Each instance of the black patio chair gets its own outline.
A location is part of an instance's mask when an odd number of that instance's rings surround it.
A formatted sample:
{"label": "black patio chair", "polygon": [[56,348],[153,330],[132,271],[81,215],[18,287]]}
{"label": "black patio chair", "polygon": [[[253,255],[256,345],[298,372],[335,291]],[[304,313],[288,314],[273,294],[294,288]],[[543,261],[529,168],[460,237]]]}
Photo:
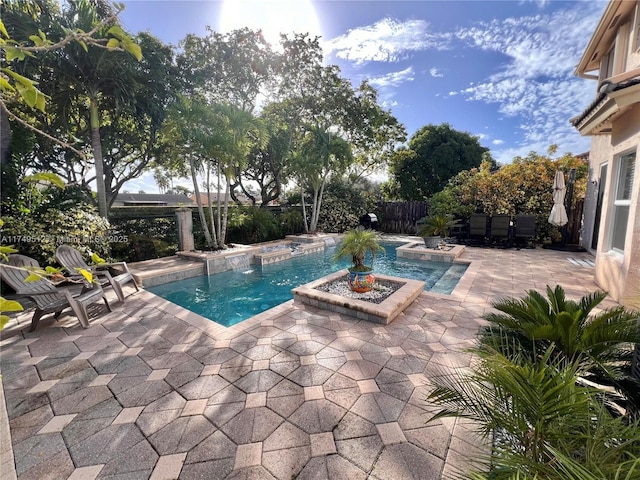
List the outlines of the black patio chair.
{"label": "black patio chair", "polygon": [[469,219],[469,239],[471,244],[478,245],[484,245],[486,241],[488,231],[487,233],[488,216],[485,214],[472,214]]}
{"label": "black patio chair", "polygon": [[509,246],[509,238],[511,217],[508,215],[504,215],[501,214],[497,215],[492,215],[491,220],[489,235],[493,241],[498,245],[505,246]]}
{"label": "black patio chair", "polygon": [[514,237],[515,243],[519,246],[531,246],[532,242],[536,235],[536,219],[535,215],[518,214],[515,219],[515,232]]}

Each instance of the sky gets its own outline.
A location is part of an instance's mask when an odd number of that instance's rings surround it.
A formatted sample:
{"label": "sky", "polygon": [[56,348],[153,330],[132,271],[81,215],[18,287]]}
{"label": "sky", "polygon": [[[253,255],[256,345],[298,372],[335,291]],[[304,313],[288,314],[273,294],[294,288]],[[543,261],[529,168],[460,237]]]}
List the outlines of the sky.
{"label": "sky", "polygon": [[[206,26],[221,33],[245,26],[264,31],[267,39],[276,40],[278,32],[302,32],[320,36],[326,63],[339,65],[343,75],[356,86],[365,79],[378,90],[381,104],[405,125],[409,137],[424,125],[448,123],[455,129],[475,135],[499,163],[510,163],[515,156],[526,156],[531,150],[544,155],[551,144],[558,144],[558,156],[567,153],[579,154],[589,150],[590,138],[581,136],[569,123],[569,119],[583,111],[596,96],[596,82],[575,77],[574,70],[607,4],[604,0],[536,1],[494,0],[415,0],[411,1],[307,0],[127,0],[119,19],[131,34],[148,31],[166,43],[176,45],[188,34],[206,35]],[[148,194],[157,190],[148,175],[127,185],[129,191],[145,190]]]}

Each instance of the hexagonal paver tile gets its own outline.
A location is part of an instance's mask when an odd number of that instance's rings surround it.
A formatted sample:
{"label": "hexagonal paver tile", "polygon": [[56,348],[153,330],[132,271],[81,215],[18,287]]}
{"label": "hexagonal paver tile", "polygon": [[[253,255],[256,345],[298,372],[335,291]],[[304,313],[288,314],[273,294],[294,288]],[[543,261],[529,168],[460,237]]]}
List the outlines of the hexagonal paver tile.
{"label": "hexagonal paver tile", "polygon": [[229,385],[229,382],[218,375],[214,375],[210,376],[206,376],[198,377],[177,389],[179,393],[189,400],[202,399],[209,398],[221,390]]}
{"label": "hexagonal paver tile", "polygon": [[238,445],[259,442],[263,441],[277,429],[284,419],[266,407],[260,407],[243,410],[219,428],[233,441]]}
{"label": "hexagonal paver tile", "polygon": [[374,379],[380,371],[382,367],[375,363],[365,360],[351,360],[346,362],[343,366],[339,368],[338,373],[356,380]]}
{"label": "hexagonal paver tile", "polygon": [[333,480],[366,480],[367,474],[345,459],[338,455],[328,455],[330,456],[312,458],[306,465],[296,478],[300,480],[330,479]]}
{"label": "hexagonal paver tile", "polygon": [[212,425],[204,415],[196,415],[192,416],[185,416],[177,418],[150,436],[149,440],[157,451],[162,455],[167,455],[176,453],[187,452],[193,448],[206,438],[213,434],[217,429]]}
{"label": "hexagonal paver tile", "polygon": [[319,386],[323,384],[335,372],[320,365],[303,365],[287,376],[288,379],[293,382],[304,387]]}
{"label": "hexagonal paver tile", "polygon": [[[371,468],[378,457],[380,452],[383,448],[382,442],[377,434],[375,435],[340,440],[336,440],[336,447],[339,455],[348,460],[360,468],[368,472]],[[397,476],[398,479],[403,477]]]}
{"label": "hexagonal paver tile", "polygon": [[304,402],[288,419],[288,420],[309,434],[332,431],[334,427],[338,424],[347,411],[344,409],[327,400],[315,400]]}
{"label": "hexagonal paver tile", "polygon": [[238,380],[234,382],[234,385],[246,393],[253,393],[267,391],[281,381],[283,377],[273,371],[267,370],[257,370],[248,373]]}
{"label": "hexagonal paver tile", "polygon": [[263,442],[263,452],[278,450],[310,445],[310,440],[309,435],[286,420]]}
{"label": "hexagonal paver tile", "polygon": [[444,463],[442,460],[427,452],[407,443],[402,443],[385,447],[383,451],[372,470],[372,474],[381,479],[386,480],[395,480],[399,478],[421,480],[436,480],[440,479]]}
{"label": "hexagonal paver tile", "polygon": [[379,392],[380,393],[365,394],[359,397],[351,409],[352,412],[370,421],[375,424],[392,422],[397,421],[403,410],[405,403],[385,393]]}

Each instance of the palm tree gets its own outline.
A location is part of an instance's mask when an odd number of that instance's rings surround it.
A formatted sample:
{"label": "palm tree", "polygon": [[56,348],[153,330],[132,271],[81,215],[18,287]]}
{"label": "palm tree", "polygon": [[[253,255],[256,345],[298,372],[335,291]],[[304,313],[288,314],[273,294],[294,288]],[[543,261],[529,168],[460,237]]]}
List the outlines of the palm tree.
{"label": "palm tree", "polygon": [[[68,76],[69,83],[74,85],[74,89],[69,89],[69,101],[79,92],[85,97],[89,112],[88,118],[91,135],[91,146],[95,162],[98,209],[101,216],[106,217],[108,211],[106,189],[104,179],[104,165],[100,129],[102,125],[102,111],[107,104],[109,109],[115,109],[122,105],[132,103],[134,99],[134,73],[124,60],[125,53],[111,51],[93,46],[83,46],[72,42],[66,49],[56,52],[59,62],[57,70],[58,74]],[[67,3],[69,8],[64,11],[66,22],[65,27],[71,30],[79,29],[88,31],[99,25],[102,20],[115,14],[113,8],[105,1],[72,0]],[[109,28],[105,27],[95,37],[109,37]]]}
{"label": "palm tree", "polygon": [[430,376],[434,389],[427,399],[445,408],[428,421],[446,417],[463,417],[472,420],[479,433],[493,445],[491,451],[478,460],[484,465],[484,472],[477,472],[471,477],[477,479],[549,479],[557,480],[613,479],[636,478],[640,471],[640,423],[627,422],[625,418],[612,416],[598,390],[578,385],[577,380],[581,366],[579,360],[566,361],[557,357],[555,347],[551,346],[534,360],[531,355],[515,354],[509,357],[497,352],[484,351],[483,357],[472,373],[448,373],[433,372]]}
{"label": "palm tree", "polygon": [[248,154],[253,146],[263,148],[267,141],[266,129],[260,120],[248,112],[229,104],[217,104],[215,110],[220,122],[221,130],[226,140],[221,147],[221,152],[218,161],[219,168],[218,173],[218,184],[220,188],[220,170],[225,177],[224,210],[220,224],[220,208],[218,208],[219,235],[218,240],[219,248],[225,248],[226,233],[228,217],[228,204],[226,200],[230,193],[230,185],[234,182],[236,172],[241,172],[246,164]]}
{"label": "palm tree", "polygon": [[[372,230],[357,229],[347,232],[342,242],[337,249],[333,258],[336,260],[346,257],[351,258],[353,266],[350,270],[357,271],[369,271],[372,269],[376,253],[385,251],[383,247],[379,244],[376,232]],[[368,266],[364,264],[366,253],[369,253],[371,258],[371,264]]]}
{"label": "palm tree", "polygon": [[[293,168],[296,172],[298,178],[304,205],[305,184],[312,190],[311,219],[307,231],[316,232],[324,189],[329,179],[331,174],[342,174],[353,160],[350,144],[337,134],[332,132],[327,128],[316,125],[309,128],[303,141],[301,151],[292,158],[294,164]],[[306,213],[305,216],[305,228],[306,226]]]}
{"label": "palm tree", "polygon": [[480,342],[482,346],[497,350],[507,355],[518,352],[527,352],[534,357],[551,348],[555,356],[569,363],[579,361],[581,375],[593,377],[600,380],[608,379],[614,382],[628,375],[633,355],[632,345],[640,342],[640,326],[638,314],[627,310],[621,306],[597,312],[598,305],[606,298],[606,292],[597,292],[587,295],[576,301],[567,299],[563,287],[546,287],[547,298],[533,289],[523,299],[501,299],[492,306],[501,313],[490,313],[484,318],[490,322],[481,335]]}

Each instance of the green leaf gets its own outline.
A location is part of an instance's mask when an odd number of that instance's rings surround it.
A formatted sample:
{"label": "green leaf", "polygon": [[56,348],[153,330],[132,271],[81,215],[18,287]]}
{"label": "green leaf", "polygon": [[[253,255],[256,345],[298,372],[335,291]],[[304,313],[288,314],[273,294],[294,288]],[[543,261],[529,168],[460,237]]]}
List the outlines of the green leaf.
{"label": "green leaf", "polygon": [[45,268],[45,272],[48,274],[52,274],[61,273],[63,269],[61,268],[57,268],[50,266],[46,266]]}
{"label": "green leaf", "polygon": [[8,300],[0,296],[0,312],[6,312],[23,311],[24,309],[22,305],[18,301]]}
{"label": "green leaf", "polygon": [[134,42],[130,40],[126,40],[122,43],[124,44],[124,49],[133,56],[139,61],[142,59],[142,50],[140,46]]}
{"label": "green leaf", "polygon": [[78,40],[78,42],[83,49],[84,51],[88,53],[88,49],[87,45],[84,41]]}
{"label": "green leaf", "polygon": [[10,319],[11,318],[5,315],[0,315],[0,330],[2,330],[6,325]]}
{"label": "green leaf", "polygon": [[111,38],[107,43],[106,48],[111,49],[116,49],[120,47],[120,42],[119,40],[115,38]]}
{"label": "green leaf", "polygon": [[1,19],[0,22],[0,32],[6,39],[10,38],[8,33]]}
{"label": "green leaf", "polygon": [[16,87],[18,91],[29,107],[36,108],[44,113],[46,105],[46,99],[49,98],[36,88],[33,84],[29,85],[25,85],[21,83],[17,83]]}
{"label": "green leaf", "polygon": [[8,256],[9,254],[18,252],[19,251],[10,246],[0,246],[0,258],[4,259],[5,261],[8,260]]}
{"label": "green leaf", "polygon": [[0,89],[1,89],[8,92],[15,92],[15,88],[10,84],[6,78],[2,77],[0,77]]}
{"label": "green leaf", "polygon": [[94,282],[93,281],[93,277],[92,273],[85,269],[80,268],[78,269],[77,269],[82,276],[90,283]]}
{"label": "green leaf", "polygon": [[13,61],[14,59],[23,60],[25,59],[26,55],[26,53],[18,48],[9,46],[5,46],[6,59],[8,63],[9,62]]}
{"label": "green leaf", "polygon": [[2,68],[2,71],[10,76],[17,82],[27,87],[36,85],[36,82],[25,77],[19,74],[8,68]]}
{"label": "green leaf", "polygon": [[49,183],[61,189],[65,189],[65,184],[64,180],[54,173],[50,172],[41,172],[31,175],[27,176],[23,179],[23,183],[36,183],[40,182]]}
{"label": "green leaf", "polygon": [[103,264],[107,263],[106,260],[105,260],[95,253],[92,253],[91,256],[91,261],[95,264],[100,265],[98,264]]}
{"label": "green leaf", "polygon": [[25,280],[25,282],[32,282],[37,281],[42,279],[43,278],[39,275],[34,273],[31,273]]}
{"label": "green leaf", "polygon": [[33,42],[35,46],[42,46],[44,43],[40,37],[36,35],[32,35],[28,37]]}
{"label": "green leaf", "polygon": [[113,25],[107,32],[107,34],[112,35],[117,38],[117,39],[122,40],[126,37],[126,34],[119,25]]}

